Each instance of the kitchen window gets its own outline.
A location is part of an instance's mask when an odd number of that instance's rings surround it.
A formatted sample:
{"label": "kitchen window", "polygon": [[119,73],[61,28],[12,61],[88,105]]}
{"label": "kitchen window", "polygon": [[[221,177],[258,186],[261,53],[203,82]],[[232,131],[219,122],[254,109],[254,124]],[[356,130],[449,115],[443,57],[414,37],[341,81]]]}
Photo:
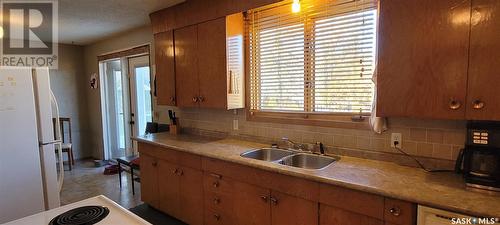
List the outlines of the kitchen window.
{"label": "kitchen window", "polygon": [[292,12],[292,1],[249,11],[247,17],[250,87],[249,97],[250,109],[250,115],[264,115],[275,117],[280,114],[294,117],[307,118],[311,117],[323,118],[327,115],[345,116],[349,118],[354,115],[369,115],[371,111],[374,85],[371,81],[375,65],[377,2],[373,0],[301,0],[301,12]]}

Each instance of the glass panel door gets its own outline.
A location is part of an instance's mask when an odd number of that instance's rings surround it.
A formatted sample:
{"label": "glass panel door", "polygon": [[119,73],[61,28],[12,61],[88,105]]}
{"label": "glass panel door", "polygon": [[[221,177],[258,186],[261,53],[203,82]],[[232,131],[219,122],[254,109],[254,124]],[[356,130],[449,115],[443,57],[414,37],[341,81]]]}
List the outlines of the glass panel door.
{"label": "glass panel door", "polygon": [[[129,58],[129,71],[130,75],[131,97],[131,107],[133,122],[133,132],[135,136],[140,136],[145,134],[147,122],[153,122],[152,97],[151,80],[149,60],[149,56],[142,56],[140,57]],[[134,145],[134,150],[135,149],[136,145]]]}
{"label": "glass panel door", "polygon": [[129,120],[128,81],[126,75],[123,71],[123,65],[122,60],[117,59],[115,60],[105,61],[100,63],[103,84],[103,96],[102,101],[104,101],[103,108],[103,120],[105,140],[105,149],[107,152],[107,158],[116,158],[125,156],[130,146],[131,148],[129,139],[130,133]]}

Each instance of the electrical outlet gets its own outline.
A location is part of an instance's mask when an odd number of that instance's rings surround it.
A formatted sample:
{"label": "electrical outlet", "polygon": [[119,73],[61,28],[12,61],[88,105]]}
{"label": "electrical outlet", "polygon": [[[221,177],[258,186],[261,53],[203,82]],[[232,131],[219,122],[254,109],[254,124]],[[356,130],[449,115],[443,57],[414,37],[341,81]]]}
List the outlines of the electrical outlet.
{"label": "electrical outlet", "polygon": [[238,125],[238,121],[239,120],[235,119],[233,121],[233,130],[238,130],[239,129]]}
{"label": "electrical outlet", "polygon": [[402,146],[402,134],[400,133],[392,133],[391,136],[391,147],[395,148],[394,142],[396,141],[398,142],[398,146],[397,147],[401,148]]}

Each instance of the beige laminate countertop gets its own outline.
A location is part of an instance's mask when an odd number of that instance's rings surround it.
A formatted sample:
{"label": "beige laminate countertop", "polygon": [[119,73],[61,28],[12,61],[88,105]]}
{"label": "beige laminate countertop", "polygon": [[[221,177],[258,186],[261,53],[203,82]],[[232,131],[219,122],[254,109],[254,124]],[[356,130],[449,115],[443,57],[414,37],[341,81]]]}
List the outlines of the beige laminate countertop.
{"label": "beige laminate countertop", "polygon": [[269,145],[234,139],[218,139],[189,135],[171,135],[166,134],[152,134],[134,138],[138,141],[165,147],[172,149],[249,166],[265,170],[315,181],[399,199],[414,202],[419,204],[476,216],[500,217],[500,193],[486,192],[468,189],[460,175],[449,173],[428,173],[416,168],[401,166],[394,163],[342,156],[340,160],[321,170],[313,170],[297,168],[253,159],[244,158],[239,155],[250,149],[265,147],[269,147]]}

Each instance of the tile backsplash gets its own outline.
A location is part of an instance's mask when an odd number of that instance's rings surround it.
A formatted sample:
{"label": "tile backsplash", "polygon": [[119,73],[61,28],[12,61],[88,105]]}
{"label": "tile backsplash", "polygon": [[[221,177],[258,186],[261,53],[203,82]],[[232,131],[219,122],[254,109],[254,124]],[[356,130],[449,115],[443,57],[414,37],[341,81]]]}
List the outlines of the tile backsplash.
{"label": "tile backsplash", "polygon": [[[430,120],[425,120],[402,118],[389,118],[389,130],[381,134],[377,134],[367,129],[346,129],[271,123],[255,122],[246,120],[245,110],[213,110],[192,108],[194,109],[175,109],[180,120],[181,127],[186,130],[197,130],[220,133],[236,137],[249,138],[264,142],[277,143],[283,136],[299,143],[314,143],[320,140],[326,147],[328,153],[347,154],[349,150],[351,155],[358,155],[362,157],[368,155],[379,155],[375,158],[392,158],[402,156],[399,152],[390,146],[391,133],[402,133],[402,149],[409,154],[423,159],[448,161],[450,165],[456,158],[458,153],[465,143],[466,121]],[[166,122],[168,117],[165,108],[158,107],[159,122]],[[238,120],[238,130],[233,130],[233,120]]]}

